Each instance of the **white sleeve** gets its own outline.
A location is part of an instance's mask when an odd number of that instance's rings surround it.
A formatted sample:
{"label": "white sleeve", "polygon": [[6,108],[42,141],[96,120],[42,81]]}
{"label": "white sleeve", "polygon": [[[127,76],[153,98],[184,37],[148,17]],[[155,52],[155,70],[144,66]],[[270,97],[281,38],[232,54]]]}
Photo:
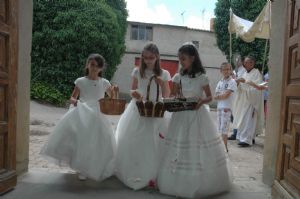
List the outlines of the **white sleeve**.
{"label": "white sleeve", "polygon": [[162,80],[166,82],[166,81],[170,81],[171,79],[170,73],[166,70],[163,70],[162,75]]}
{"label": "white sleeve", "polygon": [[109,81],[105,79],[103,79],[103,86],[106,92],[110,87],[111,87],[111,85]]}
{"label": "white sleeve", "polygon": [[131,75],[133,77],[138,78],[139,72],[139,68],[137,67],[135,67],[132,72]]}
{"label": "white sleeve", "polygon": [[77,78],[74,82],[75,86],[80,89],[81,87],[81,78]]}
{"label": "white sleeve", "polygon": [[237,90],[237,86],[236,82],[232,79],[228,84],[227,90],[230,90],[234,92]]}
{"label": "white sleeve", "polygon": [[179,73],[177,73],[173,76],[172,81],[173,82],[179,84],[180,82],[180,77]]}
{"label": "white sleeve", "polygon": [[203,81],[202,79],[203,85],[204,86],[209,85],[209,80],[207,76],[207,75],[202,74],[204,75],[202,75],[203,79],[202,77]]}

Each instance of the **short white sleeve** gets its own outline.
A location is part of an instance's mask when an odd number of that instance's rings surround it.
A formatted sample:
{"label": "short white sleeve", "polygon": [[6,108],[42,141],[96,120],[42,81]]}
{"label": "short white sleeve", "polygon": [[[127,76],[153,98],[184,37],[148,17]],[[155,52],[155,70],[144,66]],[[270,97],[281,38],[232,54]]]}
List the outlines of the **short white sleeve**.
{"label": "short white sleeve", "polygon": [[132,72],[131,75],[133,77],[138,78],[139,72],[139,68],[137,67],[135,67]]}
{"label": "short white sleeve", "polygon": [[81,79],[83,78],[77,78],[74,82],[75,86],[80,89],[81,89],[82,84],[81,81],[82,83]]}
{"label": "short white sleeve", "polygon": [[177,73],[173,76],[172,81],[173,82],[179,84],[180,82],[180,75],[181,74]]}
{"label": "short white sleeve", "polygon": [[102,80],[103,82],[103,87],[105,90],[106,92],[108,88],[109,89],[111,86],[110,82],[106,79],[103,78]]}
{"label": "short white sleeve", "polygon": [[166,82],[166,81],[170,81],[171,79],[170,73],[166,70],[162,70],[162,80]]}
{"label": "short white sleeve", "polygon": [[207,75],[202,74],[202,76],[201,74],[203,86],[209,85],[209,80],[207,76]]}
{"label": "short white sleeve", "polygon": [[228,83],[228,87],[225,89],[233,91],[234,93],[237,89],[237,85],[235,81],[236,80],[231,79]]}

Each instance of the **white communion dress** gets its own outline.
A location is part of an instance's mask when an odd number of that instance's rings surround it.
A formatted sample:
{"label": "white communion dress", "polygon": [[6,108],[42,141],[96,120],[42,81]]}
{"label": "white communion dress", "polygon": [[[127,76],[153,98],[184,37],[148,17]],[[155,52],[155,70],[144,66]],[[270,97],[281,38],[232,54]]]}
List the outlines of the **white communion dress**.
{"label": "white communion dress", "polygon": [[[132,99],[119,121],[116,132],[117,145],[116,162],[116,176],[127,186],[135,190],[137,190],[147,186],[150,181],[155,181],[157,176],[159,161],[159,155],[160,153],[159,148],[161,140],[167,129],[167,120],[163,118],[148,118],[140,116],[136,104],[136,100]],[[144,79],[140,75],[139,68],[135,68],[133,71],[132,76],[138,78],[138,90],[142,95],[145,100],[146,96],[147,85],[150,78],[154,73],[150,70],[146,70],[146,75]],[[156,98],[156,83],[153,81],[151,85],[150,94],[150,100],[154,101]],[[165,82],[171,80],[169,72],[163,70],[161,77]],[[161,98],[161,91],[160,93],[160,100]]]}
{"label": "white communion dress", "polygon": [[46,157],[56,161],[56,162],[69,165],[73,169],[77,171],[91,179],[99,181],[109,177],[113,174],[114,164],[113,158],[115,153],[116,145],[112,127],[108,119],[100,111],[98,100],[104,97],[105,91],[111,86],[108,80],[101,78],[97,80],[91,80],[86,77],[76,79],[75,84],[80,89],[80,99],[78,102],[77,107],[71,107],[59,122],[50,136],[48,143],[43,148],[41,153],[46,156]]}
{"label": "white communion dress", "polygon": [[[217,133],[216,127],[207,109],[203,105],[199,110],[191,111],[185,111],[173,113],[165,139],[162,151],[163,153],[160,164],[157,184],[161,193],[187,198],[201,198],[220,193],[230,189],[231,181],[231,171],[229,167],[227,155],[225,153],[225,148],[221,138]],[[182,87],[182,92],[185,97],[202,97],[203,90],[203,86],[210,84],[206,75],[198,74],[195,78],[191,78],[185,75],[176,74],[173,78],[173,82],[179,83],[181,79]]]}

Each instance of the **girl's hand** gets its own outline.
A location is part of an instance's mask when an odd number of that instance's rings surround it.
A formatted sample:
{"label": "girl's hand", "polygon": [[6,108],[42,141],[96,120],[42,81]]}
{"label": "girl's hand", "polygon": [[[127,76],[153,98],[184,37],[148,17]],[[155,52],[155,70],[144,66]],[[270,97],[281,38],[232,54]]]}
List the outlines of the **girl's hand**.
{"label": "girl's hand", "polygon": [[162,87],[163,87],[164,83],[164,81],[160,78],[162,77],[156,77],[155,79],[156,83]]}
{"label": "girl's hand", "polygon": [[112,85],[109,89],[107,93],[109,96],[109,97],[113,98],[117,98],[119,96],[117,96],[119,91],[119,87],[115,85]]}
{"label": "girl's hand", "polygon": [[80,91],[78,87],[76,86],[75,86],[72,94],[70,99],[70,103],[74,105],[76,108],[77,104],[77,99],[80,93]]}
{"label": "girl's hand", "polygon": [[138,100],[142,100],[142,95],[137,91],[135,90],[131,92],[131,96],[134,98]]}
{"label": "girl's hand", "polygon": [[199,98],[198,103],[196,106],[196,110],[198,110],[204,103],[202,99],[203,98]]}
{"label": "girl's hand", "polygon": [[71,98],[70,101],[70,103],[74,105],[76,108],[78,100],[74,98]]}

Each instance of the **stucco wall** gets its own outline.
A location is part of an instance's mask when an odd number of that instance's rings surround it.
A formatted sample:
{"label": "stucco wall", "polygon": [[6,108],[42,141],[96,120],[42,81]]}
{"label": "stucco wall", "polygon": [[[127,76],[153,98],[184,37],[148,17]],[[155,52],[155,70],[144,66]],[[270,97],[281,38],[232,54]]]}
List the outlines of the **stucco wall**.
{"label": "stucco wall", "polygon": [[[173,60],[177,60],[177,51],[180,46],[184,43],[190,41],[199,41],[199,53],[204,66],[209,67],[206,68],[211,84],[212,91],[214,90],[217,82],[221,77],[218,69],[216,69],[222,62],[227,61],[225,57],[216,45],[216,41],[215,36],[213,32],[199,30],[189,29],[185,27],[162,25],[152,24],[148,25],[153,27],[153,42],[156,43],[160,51],[161,57],[162,59]],[[128,94],[130,89],[131,79],[130,75],[132,70],[134,66],[134,61],[135,57],[139,57],[140,53],[147,41],[133,40],[130,39],[131,33],[131,26],[132,22],[129,22],[126,35],[126,52],[122,59],[122,61],[117,70],[112,80],[113,83],[118,84],[120,88],[120,92]],[[135,24],[140,24],[138,23],[132,23]]]}
{"label": "stucco wall", "polygon": [[272,4],[272,27],[270,45],[270,56],[269,54],[270,65],[269,76],[270,74],[269,91],[268,112],[264,150],[263,175],[263,179],[266,184],[272,185],[274,181],[275,176],[277,155],[278,143],[278,139],[280,130],[281,102],[282,83],[282,79],[284,56],[284,37],[286,24],[285,23],[286,10],[285,7],[285,1],[274,1]]}
{"label": "stucco wall", "polygon": [[17,96],[18,94],[17,107],[17,157],[16,155],[17,162],[17,173],[19,174],[27,171],[28,169],[29,140],[29,123],[30,101],[30,64],[31,60],[30,56],[31,50],[32,23],[32,0],[19,0],[19,37],[18,72],[18,89]]}

